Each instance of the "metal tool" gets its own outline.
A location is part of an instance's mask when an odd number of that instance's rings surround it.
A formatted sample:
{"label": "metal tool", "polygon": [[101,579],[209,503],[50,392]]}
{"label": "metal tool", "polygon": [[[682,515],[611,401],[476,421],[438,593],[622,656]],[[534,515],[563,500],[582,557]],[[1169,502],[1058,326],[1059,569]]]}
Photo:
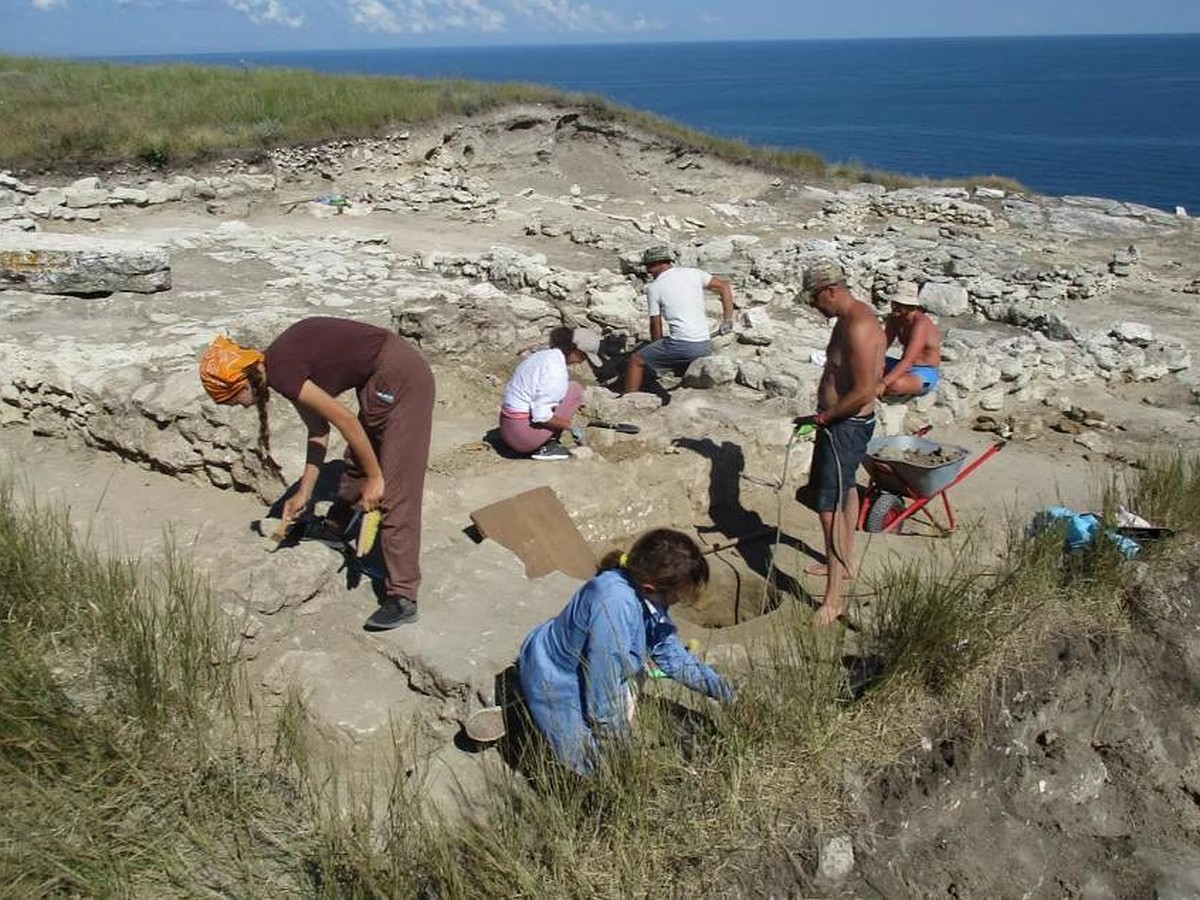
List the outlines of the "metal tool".
{"label": "metal tool", "polygon": [[641,431],[640,426],[630,423],[614,423],[602,420],[592,419],[587,422],[590,427],[602,428],[616,431],[620,433],[629,434],[637,434]]}

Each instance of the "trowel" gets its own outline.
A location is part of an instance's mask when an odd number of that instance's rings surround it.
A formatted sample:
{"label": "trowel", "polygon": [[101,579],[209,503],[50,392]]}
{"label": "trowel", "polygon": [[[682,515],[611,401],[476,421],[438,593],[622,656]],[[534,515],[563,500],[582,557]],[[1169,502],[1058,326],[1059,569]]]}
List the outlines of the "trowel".
{"label": "trowel", "polygon": [[592,427],[614,430],[620,433],[629,434],[638,434],[640,431],[640,426],[630,423],[614,423],[602,420],[594,419],[590,419],[587,424]]}

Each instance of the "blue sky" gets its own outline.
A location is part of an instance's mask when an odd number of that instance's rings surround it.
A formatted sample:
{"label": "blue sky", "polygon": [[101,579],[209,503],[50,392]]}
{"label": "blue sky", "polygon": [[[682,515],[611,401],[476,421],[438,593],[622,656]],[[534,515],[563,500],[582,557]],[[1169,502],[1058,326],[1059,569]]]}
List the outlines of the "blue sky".
{"label": "blue sky", "polygon": [[0,52],[61,56],[438,46],[783,38],[788,39],[992,35],[1154,33],[1200,33],[1200,0],[909,0],[899,3],[882,0],[739,0],[735,3],[721,0],[0,0]]}

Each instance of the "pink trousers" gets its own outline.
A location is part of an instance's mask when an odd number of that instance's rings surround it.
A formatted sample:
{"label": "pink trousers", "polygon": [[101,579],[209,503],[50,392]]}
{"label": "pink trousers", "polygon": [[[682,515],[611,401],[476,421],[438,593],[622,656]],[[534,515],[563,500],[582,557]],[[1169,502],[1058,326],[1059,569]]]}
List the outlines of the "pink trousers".
{"label": "pink trousers", "polygon": [[[528,417],[514,417],[507,414],[502,409],[499,419],[499,428],[500,436],[511,449],[518,453],[532,453],[550,440],[559,436],[560,431],[544,426],[534,424]],[[583,402],[583,388],[577,382],[569,382],[565,397],[553,408],[556,417],[569,419],[577,413]]]}

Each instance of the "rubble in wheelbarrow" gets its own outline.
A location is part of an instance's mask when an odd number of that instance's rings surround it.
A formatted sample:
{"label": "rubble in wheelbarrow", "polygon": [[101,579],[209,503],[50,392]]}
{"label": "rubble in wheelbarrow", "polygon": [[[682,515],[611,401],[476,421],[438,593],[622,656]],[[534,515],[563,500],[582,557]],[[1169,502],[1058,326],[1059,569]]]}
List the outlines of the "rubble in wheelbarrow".
{"label": "rubble in wheelbarrow", "polygon": [[919,466],[928,467],[938,466],[957,461],[966,455],[966,449],[959,447],[946,447],[939,445],[935,447],[909,447],[893,445],[886,445],[875,454],[875,458],[886,461],[904,462]]}

